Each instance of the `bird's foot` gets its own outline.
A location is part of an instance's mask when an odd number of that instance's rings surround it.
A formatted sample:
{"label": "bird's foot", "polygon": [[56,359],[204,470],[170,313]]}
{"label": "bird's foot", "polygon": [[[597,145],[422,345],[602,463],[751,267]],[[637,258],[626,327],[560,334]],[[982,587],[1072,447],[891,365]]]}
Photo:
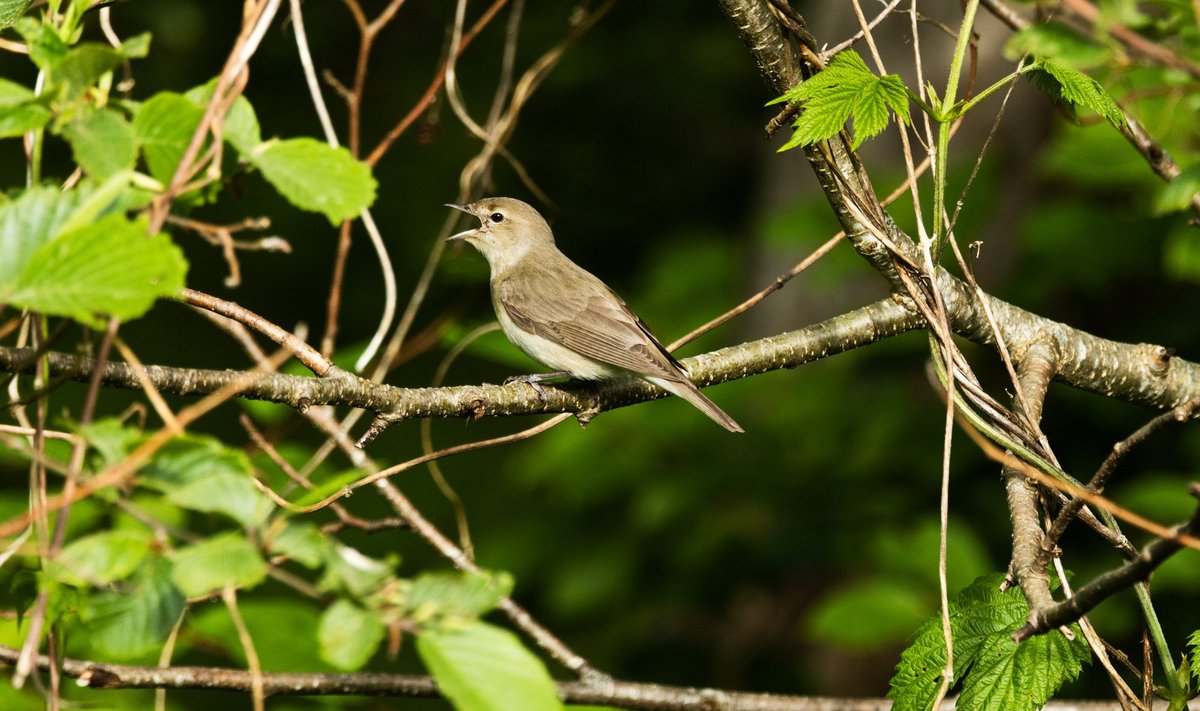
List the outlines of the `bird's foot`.
{"label": "bird's foot", "polygon": [[504,381],[505,386],[512,383],[524,383],[530,385],[538,395],[540,400],[545,401],[548,396],[545,390],[541,384],[542,381],[571,375],[565,371],[556,371],[556,372],[541,374],[530,374],[511,376]]}

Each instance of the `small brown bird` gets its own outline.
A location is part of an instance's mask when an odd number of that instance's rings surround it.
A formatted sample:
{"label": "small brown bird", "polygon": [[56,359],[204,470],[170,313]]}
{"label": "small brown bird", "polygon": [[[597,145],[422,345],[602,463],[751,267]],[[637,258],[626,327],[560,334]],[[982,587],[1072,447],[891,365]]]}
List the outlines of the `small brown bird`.
{"label": "small brown bird", "polygon": [[560,372],[515,378],[539,388],[538,381],[567,375],[586,380],[596,380],[627,373],[634,375],[684,399],[730,432],[743,432],[742,428],[693,384],[682,366],[663,346],[617,294],[596,277],[574,263],[557,248],[549,225],[533,207],[514,198],[486,198],[467,205],[447,204],[480,219],[480,227],[451,236],[448,240],[464,240],[475,246],[490,263],[492,301],[501,328],[510,341],[535,360]]}

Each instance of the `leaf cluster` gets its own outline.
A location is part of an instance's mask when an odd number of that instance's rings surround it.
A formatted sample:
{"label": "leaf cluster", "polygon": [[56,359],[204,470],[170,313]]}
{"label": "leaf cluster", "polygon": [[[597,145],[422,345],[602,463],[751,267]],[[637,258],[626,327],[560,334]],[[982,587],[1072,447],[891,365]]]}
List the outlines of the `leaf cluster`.
{"label": "leaf cluster", "polygon": [[[1013,641],[1012,634],[1025,624],[1029,607],[1016,586],[1001,593],[1002,575],[990,574],[979,578],[951,601],[949,611],[953,648],[953,684],[963,684],[956,708],[971,710],[1033,711],[1043,706],[1065,682],[1077,678],[1083,662],[1090,660],[1090,653],[1076,625],[1072,626],[1073,640],[1056,631],[1036,637],[1019,644]],[[930,708],[941,684],[947,656],[941,616],[936,614],[922,625],[910,647],[903,653],[889,693],[897,710],[924,710]]]}
{"label": "leaf cluster", "polygon": [[799,106],[801,111],[794,123],[795,130],[790,140],[781,147],[780,151],[813,144],[834,137],[848,121],[852,121],[854,132],[852,148],[857,149],[863,141],[879,134],[887,127],[890,114],[894,114],[907,124],[909,120],[908,93],[901,78],[897,75],[875,76],[854,50],[845,50],[834,57],[827,67],[768,104],[787,102]]}

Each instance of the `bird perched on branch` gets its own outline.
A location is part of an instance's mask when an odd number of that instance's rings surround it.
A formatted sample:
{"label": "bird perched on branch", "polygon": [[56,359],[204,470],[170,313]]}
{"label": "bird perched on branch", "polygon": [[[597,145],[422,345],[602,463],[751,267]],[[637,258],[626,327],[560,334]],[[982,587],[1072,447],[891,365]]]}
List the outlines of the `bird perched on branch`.
{"label": "bird perched on branch", "polygon": [[464,205],[447,204],[480,219],[480,227],[451,236],[448,240],[463,240],[475,246],[490,263],[492,301],[500,326],[509,340],[533,359],[559,372],[516,377],[540,390],[539,381],[567,375],[584,380],[596,380],[630,373],[682,398],[729,431],[742,432],[742,428],[697,388],[681,365],[612,289],[570,260],[557,248],[549,225],[533,207],[517,199],[495,197]]}

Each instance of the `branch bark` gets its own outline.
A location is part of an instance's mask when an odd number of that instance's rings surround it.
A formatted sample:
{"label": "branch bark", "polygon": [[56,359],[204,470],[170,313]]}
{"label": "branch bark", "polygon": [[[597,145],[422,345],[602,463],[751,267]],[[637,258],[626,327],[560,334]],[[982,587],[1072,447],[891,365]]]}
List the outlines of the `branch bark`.
{"label": "branch bark", "polygon": [[[302,410],[315,405],[337,405],[368,409],[393,422],[424,417],[458,417],[503,416],[571,412],[585,422],[598,412],[667,396],[666,392],[631,377],[593,383],[571,382],[559,385],[545,385],[545,399],[524,384],[459,386],[432,388],[404,388],[374,383],[342,372],[323,378],[268,373],[248,374],[244,372],[146,366],[145,375],[161,392],[182,395],[205,395],[221,389],[237,379],[245,385],[238,397],[282,403]],[[886,299],[806,328],[683,359],[697,384],[708,386],[784,368],[791,368],[921,327],[923,321],[896,299]],[[47,355],[51,377],[86,381],[97,366],[94,359],[54,352]],[[142,389],[135,371],[125,363],[105,363],[101,382],[108,387]],[[31,349],[0,348],[0,372],[31,372],[36,359]]]}
{"label": "branch bark", "polygon": [[[614,680],[603,684],[557,681],[559,696],[565,703],[658,711],[887,711],[893,704],[890,700],[792,696],[724,691],[716,689],[681,687]],[[61,665],[64,674],[93,689],[197,689],[248,692],[255,682],[254,674],[246,670],[205,667],[142,667],[63,659]],[[440,698],[435,681],[428,676],[375,673],[324,674],[320,673],[279,673],[265,672],[258,677],[265,695],[345,695]],[[1120,708],[1116,703],[1067,702],[1045,706],[1046,710],[1114,711]],[[0,645],[0,663],[12,664],[20,650]],[[48,669],[50,661],[44,654],[34,658],[37,668]],[[953,699],[942,707],[953,708]]]}

